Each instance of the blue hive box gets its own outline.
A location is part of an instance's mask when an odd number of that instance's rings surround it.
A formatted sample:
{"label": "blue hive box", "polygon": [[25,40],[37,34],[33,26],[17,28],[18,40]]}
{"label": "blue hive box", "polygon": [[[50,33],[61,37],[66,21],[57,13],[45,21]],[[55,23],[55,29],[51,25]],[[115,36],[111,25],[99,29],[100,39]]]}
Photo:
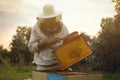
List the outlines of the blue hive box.
{"label": "blue hive box", "polygon": [[32,73],[32,80],[104,80],[102,78],[102,74],[91,74],[79,72],[68,72],[67,73],[65,72],[66,73],[63,72],[58,73],[60,72],[56,73],[58,72],[55,73],[50,73],[46,72],[48,73],[44,72],[40,72],[34,71]]}

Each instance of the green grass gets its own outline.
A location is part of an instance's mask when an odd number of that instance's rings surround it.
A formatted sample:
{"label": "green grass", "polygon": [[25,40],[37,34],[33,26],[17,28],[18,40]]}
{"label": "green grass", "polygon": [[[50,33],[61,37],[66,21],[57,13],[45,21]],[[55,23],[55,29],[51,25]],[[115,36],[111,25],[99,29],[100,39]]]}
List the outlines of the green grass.
{"label": "green grass", "polygon": [[103,73],[103,80],[120,80],[120,73]]}
{"label": "green grass", "polygon": [[27,78],[31,78],[32,76],[32,72],[34,69],[34,67],[32,66],[22,66],[20,67],[16,66],[18,67],[14,67],[12,68],[16,71],[15,72],[7,68],[6,66],[0,65],[0,80],[23,80]]}
{"label": "green grass", "polygon": [[[33,77],[32,76],[32,71],[37,67],[33,66],[19,66],[13,67],[11,68],[15,70],[12,70],[4,65],[0,65],[0,80],[23,80],[29,78]],[[120,80],[120,73],[101,73],[103,76],[103,80]]]}

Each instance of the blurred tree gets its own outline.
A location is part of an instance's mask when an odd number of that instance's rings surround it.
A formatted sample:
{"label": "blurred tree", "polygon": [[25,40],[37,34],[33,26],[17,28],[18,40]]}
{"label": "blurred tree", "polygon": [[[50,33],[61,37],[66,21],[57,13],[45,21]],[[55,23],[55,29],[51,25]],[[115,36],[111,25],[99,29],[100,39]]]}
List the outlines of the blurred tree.
{"label": "blurred tree", "polygon": [[24,62],[28,64],[31,62],[32,58],[32,56],[30,55],[32,55],[29,51],[27,45],[28,41],[30,37],[31,29],[31,27],[24,26],[22,27],[23,26],[18,26],[18,27],[16,31],[16,35],[14,35],[12,41],[10,45],[11,49],[11,57],[10,55],[11,59],[11,63],[15,64],[18,63],[24,64]]}
{"label": "blurred tree", "polygon": [[108,18],[104,19],[104,17],[101,21],[101,29],[102,27],[101,31],[100,31],[98,36],[93,38],[92,44],[92,48],[94,52],[95,58],[94,57],[96,64],[93,66],[96,67],[98,69],[105,71],[114,72],[119,71],[120,69],[119,70],[120,64],[120,48],[119,50],[120,44],[120,28],[119,26],[115,26],[117,25],[115,21],[115,19],[116,17],[112,18]]}
{"label": "blurred tree", "polygon": [[113,0],[111,1],[115,3],[115,11],[118,13],[120,13],[120,0]]}
{"label": "blurred tree", "polygon": [[[9,52],[6,48],[5,50],[1,44],[0,46],[0,56],[5,59],[9,62]],[[3,63],[1,61],[0,59],[0,63]]]}

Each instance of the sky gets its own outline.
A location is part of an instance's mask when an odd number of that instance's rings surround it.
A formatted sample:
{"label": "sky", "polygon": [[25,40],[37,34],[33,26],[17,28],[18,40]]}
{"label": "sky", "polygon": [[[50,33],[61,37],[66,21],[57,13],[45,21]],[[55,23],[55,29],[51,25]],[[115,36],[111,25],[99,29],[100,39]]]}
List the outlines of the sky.
{"label": "sky", "polygon": [[42,12],[42,8],[44,4],[48,3],[52,3],[55,7],[56,10],[60,10],[63,12],[62,19],[62,20],[67,27],[69,31],[69,32],[78,31],[79,33],[84,32],[89,35],[93,36],[97,34],[97,33],[100,29],[100,25],[102,17],[103,18],[112,17],[116,14],[114,10],[114,4],[110,1],[112,0],[0,0],[0,45],[2,45],[6,48],[8,48],[13,36],[14,35],[15,35],[17,27],[20,26],[31,26],[33,27],[36,22],[36,16],[40,14]]}

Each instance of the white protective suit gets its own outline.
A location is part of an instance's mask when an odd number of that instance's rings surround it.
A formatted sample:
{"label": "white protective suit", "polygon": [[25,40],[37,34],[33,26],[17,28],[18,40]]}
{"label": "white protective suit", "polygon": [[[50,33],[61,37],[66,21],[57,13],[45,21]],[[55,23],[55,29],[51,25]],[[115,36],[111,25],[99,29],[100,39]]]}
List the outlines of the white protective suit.
{"label": "white protective suit", "polygon": [[39,50],[37,46],[38,44],[38,40],[41,42],[45,40],[46,39],[48,39],[53,36],[61,38],[65,37],[69,33],[66,27],[62,22],[62,26],[61,24],[62,28],[60,33],[56,33],[56,34],[50,36],[49,34],[49,36],[44,34],[40,29],[37,23],[35,23],[37,24],[33,27],[30,38],[28,45],[29,50],[33,53],[34,53],[34,61],[37,65],[37,70],[52,70],[60,68],[59,67],[59,65],[54,66],[50,66],[48,65],[58,64],[58,61],[57,61],[55,56],[53,52],[54,48],[55,48],[61,45],[62,43],[63,42],[57,43],[52,45],[53,48],[50,48],[48,47],[42,50]]}

